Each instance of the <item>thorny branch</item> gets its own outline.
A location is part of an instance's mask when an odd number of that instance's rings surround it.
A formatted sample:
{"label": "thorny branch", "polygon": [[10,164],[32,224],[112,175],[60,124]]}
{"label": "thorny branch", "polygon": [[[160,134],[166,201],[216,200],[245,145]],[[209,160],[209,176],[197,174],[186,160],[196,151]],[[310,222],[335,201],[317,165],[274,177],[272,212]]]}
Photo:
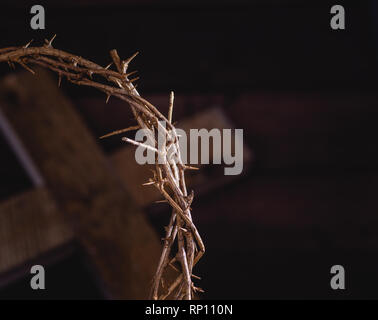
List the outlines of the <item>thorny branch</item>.
{"label": "thorny branch", "polygon": [[[63,77],[74,84],[93,87],[106,94],[106,102],[113,96],[125,101],[129,104],[138,125],[108,134],[100,138],[140,128],[145,129],[148,134],[149,145],[144,144],[124,137],[123,141],[151,149],[156,152],[156,160],[162,156],[164,161],[157,161],[153,175],[145,185],[153,185],[158,189],[164,198],[172,206],[172,212],[169,224],[166,228],[166,235],[164,239],[163,249],[153,281],[150,295],[151,299],[164,299],[168,298],[181,299],[192,299],[195,292],[204,292],[199,288],[194,286],[192,279],[197,277],[192,272],[193,268],[205,252],[205,248],[197,229],[192,221],[190,205],[193,199],[193,192],[188,195],[186,187],[184,171],[188,169],[196,169],[183,164],[180,154],[179,143],[175,128],[172,124],[172,116],[174,96],[172,91],[170,96],[168,118],[161,114],[156,107],[141,97],[133,83],[139,78],[129,79],[134,72],[127,73],[129,64],[135,57],[137,53],[125,60],[121,60],[116,50],[109,51],[113,62],[104,67],[76,55],[53,48],[52,43],[55,36],[49,41],[45,40],[45,45],[38,47],[30,47],[31,42],[22,47],[11,47],[0,49],[0,62],[7,62],[13,69],[16,63],[34,74],[34,71],[28,66],[32,64],[47,68],[57,73],[59,78],[58,85],[60,85]],[[179,276],[167,287],[163,286],[166,281],[165,276],[168,266],[179,272]],[[163,150],[158,150],[158,132],[163,132],[166,143]],[[175,161],[171,161],[172,152],[167,152],[169,147],[174,149]],[[165,121],[166,127],[162,126],[159,121]],[[115,66],[116,71],[110,69],[111,65]]]}

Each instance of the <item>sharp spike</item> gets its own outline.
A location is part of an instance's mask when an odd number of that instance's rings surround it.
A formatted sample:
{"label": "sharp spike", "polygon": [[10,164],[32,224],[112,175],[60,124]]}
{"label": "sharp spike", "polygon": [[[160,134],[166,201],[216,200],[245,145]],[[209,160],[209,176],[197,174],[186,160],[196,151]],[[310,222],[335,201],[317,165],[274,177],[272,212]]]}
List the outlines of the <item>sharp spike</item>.
{"label": "sharp spike", "polygon": [[120,79],[115,79],[115,81],[121,89],[122,87],[123,89],[122,83],[118,80]]}
{"label": "sharp spike", "polygon": [[23,48],[26,48],[24,49],[28,48],[33,41],[33,39],[29,41]]}
{"label": "sharp spike", "polygon": [[148,181],[150,182],[143,183],[142,186],[147,186],[152,185],[156,183],[155,181]]}
{"label": "sharp spike", "polygon": [[174,266],[170,261],[168,265],[174,269],[176,271],[180,272],[180,270]]}
{"label": "sharp spike", "polygon": [[135,53],[130,57],[122,62],[123,64],[128,65],[139,53],[138,51]]}
{"label": "sharp spike", "polygon": [[128,81],[131,83],[132,83],[138,80],[139,78],[140,77],[136,77]]}
{"label": "sharp spike", "polygon": [[52,43],[56,37],[56,34],[54,34],[54,36],[49,40],[45,39],[45,45],[48,47],[52,47]]}
{"label": "sharp spike", "polygon": [[54,35],[49,42],[50,44],[51,46],[52,44],[52,43],[56,37],[57,36],[55,33]]}
{"label": "sharp spike", "polygon": [[28,71],[32,73],[33,74],[35,74],[34,70],[33,70],[24,63],[21,61],[17,61],[17,63],[18,63],[24,68]]}
{"label": "sharp spike", "polygon": [[136,126],[131,126],[127,128],[119,130],[114,131],[110,133],[104,135],[99,138],[101,139],[106,138],[111,136],[119,134],[130,131],[139,129],[141,127],[138,125]]}
{"label": "sharp spike", "polygon": [[13,62],[9,60],[8,59],[8,64],[11,69],[15,69],[15,66]]}
{"label": "sharp spike", "polygon": [[133,71],[124,75],[126,77],[130,76],[137,73],[139,71],[136,70],[134,71]]}
{"label": "sharp spike", "polygon": [[168,200],[158,200],[156,201],[154,202],[156,203],[168,203]]}
{"label": "sharp spike", "polygon": [[199,170],[199,168],[198,167],[188,166],[189,165],[184,165],[184,169],[195,170]]}
{"label": "sharp spike", "polygon": [[159,150],[154,147],[153,147],[149,145],[147,145],[143,143],[135,141],[126,137],[123,137],[121,140],[128,143],[138,146],[148,149],[157,153],[159,153]]}
{"label": "sharp spike", "polygon": [[62,76],[60,72],[59,74],[58,83],[58,87],[62,86],[61,85]]}
{"label": "sharp spike", "polygon": [[168,115],[168,119],[169,123],[172,123],[173,106],[174,100],[174,93],[172,90],[170,94],[169,106]]}
{"label": "sharp spike", "polygon": [[107,104],[111,96],[110,94],[107,94],[106,103]]}
{"label": "sharp spike", "polygon": [[205,291],[201,288],[197,287],[193,287],[193,289],[195,292],[199,292],[204,293]]}

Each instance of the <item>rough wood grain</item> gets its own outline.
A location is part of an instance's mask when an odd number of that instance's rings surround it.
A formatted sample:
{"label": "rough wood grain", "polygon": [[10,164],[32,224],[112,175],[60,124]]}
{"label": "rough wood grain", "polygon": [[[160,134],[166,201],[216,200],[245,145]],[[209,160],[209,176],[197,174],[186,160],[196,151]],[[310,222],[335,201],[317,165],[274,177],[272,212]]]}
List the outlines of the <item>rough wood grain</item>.
{"label": "rough wood grain", "polygon": [[4,202],[0,203],[0,273],[6,272],[13,268],[22,264],[54,248],[65,244],[72,240],[73,234],[71,230],[64,220],[49,192],[44,188],[39,188],[21,194],[11,198]]}
{"label": "rough wood grain", "polygon": [[20,136],[45,179],[47,186],[60,208],[74,228],[75,234],[91,258],[111,298],[146,298],[152,276],[158,260],[160,248],[156,235],[112,171],[107,161],[71,104],[61,93],[57,87],[57,82],[46,71],[38,70],[36,76],[28,73],[10,74],[2,83],[2,103],[3,111]]}

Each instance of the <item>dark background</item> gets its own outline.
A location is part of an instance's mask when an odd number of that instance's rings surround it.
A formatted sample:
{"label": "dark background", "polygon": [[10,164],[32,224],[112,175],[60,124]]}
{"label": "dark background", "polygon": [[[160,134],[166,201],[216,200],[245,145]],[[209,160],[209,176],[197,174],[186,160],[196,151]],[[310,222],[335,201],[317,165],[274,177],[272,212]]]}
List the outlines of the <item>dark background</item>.
{"label": "dark background", "polygon": [[[194,200],[193,217],[207,245],[207,252],[195,272],[203,277],[201,285],[206,291],[202,298],[330,298],[378,298],[377,211],[378,174],[377,113],[378,1],[331,2],[319,1],[184,1],[179,4],[175,1],[66,1],[62,2],[37,2],[46,8],[46,31],[33,31],[29,25],[31,4],[23,1],[3,1],[0,5],[0,47],[25,44],[32,38],[37,44],[56,33],[55,46],[105,65],[110,62],[108,51],[116,47],[122,57],[141,51],[133,66],[140,74],[138,90],[153,102],[162,95],[168,96],[170,89],[184,101],[176,106],[175,117],[179,119],[196,113],[216,103],[221,106],[237,128],[243,128],[245,143],[254,151],[255,161],[247,174],[233,183]],[[96,91],[64,83],[62,89],[70,97],[95,136],[127,126],[132,114],[119,102],[111,99],[108,105],[104,105],[104,97]],[[6,145],[3,141],[1,145],[0,187],[2,200],[31,186]],[[53,269],[56,279],[64,276],[66,270],[77,270],[75,284],[85,297],[95,297],[90,279],[82,276],[79,259],[75,254]],[[346,271],[346,291],[332,291],[329,285],[331,265],[342,264]],[[346,11],[346,29],[335,31],[330,28],[330,6],[343,3]],[[145,211],[159,233],[169,212],[154,214],[151,208]],[[56,280],[56,290],[49,297],[69,297],[72,288]],[[98,143],[108,154],[122,145],[117,137]],[[16,284],[3,289],[3,298],[22,292],[22,285]],[[5,64],[0,66],[0,75],[9,74],[9,67]]]}

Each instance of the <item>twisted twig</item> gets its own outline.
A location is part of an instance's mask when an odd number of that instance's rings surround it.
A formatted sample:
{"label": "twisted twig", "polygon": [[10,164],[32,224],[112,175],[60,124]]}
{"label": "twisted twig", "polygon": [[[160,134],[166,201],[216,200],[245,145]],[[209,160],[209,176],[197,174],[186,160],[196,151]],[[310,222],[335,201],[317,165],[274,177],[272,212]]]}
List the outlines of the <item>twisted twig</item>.
{"label": "twisted twig", "polygon": [[[166,234],[162,254],[154,277],[150,295],[150,299],[165,299],[169,297],[177,299],[192,299],[194,291],[203,291],[193,285],[192,278],[197,277],[192,274],[193,268],[205,251],[203,243],[195,225],[192,221],[190,205],[193,199],[193,191],[189,196],[187,192],[184,173],[184,169],[196,169],[184,165],[181,159],[178,138],[175,128],[172,124],[173,92],[170,97],[168,119],[158,111],[156,107],[141,97],[132,83],[138,78],[128,79],[135,72],[127,73],[128,66],[137,53],[125,60],[121,60],[115,49],[110,52],[112,63],[105,68],[81,57],[53,48],[52,43],[55,36],[49,41],[45,40],[45,44],[40,47],[30,47],[30,42],[24,46],[0,49],[0,62],[7,62],[12,68],[16,63],[34,74],[29,64],[45,67],[57,73],[59,77],[58,86],[62,78],[79,85],[94,87],[106,94],[106,102],[112,95],[127,102],[130,106],[138,125],[108,134],[100,138],[139,128],[145,129],[148,134],[149,144],[143,144],[127,138],[122,139],[127,142],[151,149],[157,153],[156,160],[160,157],[163,161],[157,161],[153,176],[145,185],[154,185],[173,208],[169,224],[166,228]],[[166,269],[170,266],[180,273],[167,289],[163,291],[164,276]],[[163,150],[158,150],[157,138],[161,131],[164,135],[166,143]],[[172,161],[172,152],[168,153],[168,147],[173,149],[176,161]],[[177,251],[172,257],[173,245],[177,241]],[[109,69],[111,64],[115,64],[116,70]],[[166,127],[162,126],[161,121],[166,122]],[[181,266],[175,266],[174,262],[179,262]]]}

